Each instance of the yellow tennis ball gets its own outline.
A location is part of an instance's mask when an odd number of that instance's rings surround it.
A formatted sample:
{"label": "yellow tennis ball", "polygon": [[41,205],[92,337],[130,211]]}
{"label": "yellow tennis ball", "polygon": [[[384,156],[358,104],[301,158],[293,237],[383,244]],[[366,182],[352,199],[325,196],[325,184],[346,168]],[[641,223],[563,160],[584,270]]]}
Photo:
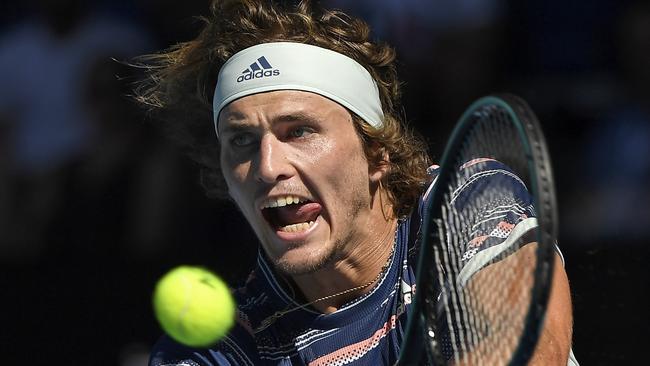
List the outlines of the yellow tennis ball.
{"label": "yellow tennis ball", "polygon": [[153,298],[153,304],[155,315],[164,331],[177,342],[193,347],[208,347],[213,345],[229,331],[235,322],[235,303],[228,287],[221,279],[209,271],[200,267],[180,266],[171,270],[160,279],[155,288]]}

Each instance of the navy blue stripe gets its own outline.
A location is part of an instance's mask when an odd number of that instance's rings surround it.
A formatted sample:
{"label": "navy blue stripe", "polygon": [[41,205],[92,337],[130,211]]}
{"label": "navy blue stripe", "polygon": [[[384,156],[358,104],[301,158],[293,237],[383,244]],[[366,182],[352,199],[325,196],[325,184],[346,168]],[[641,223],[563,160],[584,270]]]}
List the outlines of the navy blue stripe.
{"label": "navy blue stripe", "polygon": [[257,59],[259,60],[257,60],[264,69],[271,69],[272,67],[265,58],[264,56],[261,57]]}

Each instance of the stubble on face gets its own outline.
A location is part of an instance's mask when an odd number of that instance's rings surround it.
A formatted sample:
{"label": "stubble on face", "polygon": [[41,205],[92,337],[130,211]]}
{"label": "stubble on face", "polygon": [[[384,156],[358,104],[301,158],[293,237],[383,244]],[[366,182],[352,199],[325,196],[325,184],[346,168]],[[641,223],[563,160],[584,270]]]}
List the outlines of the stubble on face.
{"label": "stubble on face", "polygon": [[[308,275],[332,266],[338,261],[343,259],[345,250],[353,240],[355,231],[353,227],[345,237],[339,238],[330,243],[324,243],[320,249],[318,254],[313,254],[309,257],[299,261],[288,258],[286,254],[278,258],[270,258],[270,260],[276,270],[282,274],[288,276]],[[362,192],[355,192],[358,193],[353,196],[358,198],[350,203],[349,222],[368,205],[360,197]]]}

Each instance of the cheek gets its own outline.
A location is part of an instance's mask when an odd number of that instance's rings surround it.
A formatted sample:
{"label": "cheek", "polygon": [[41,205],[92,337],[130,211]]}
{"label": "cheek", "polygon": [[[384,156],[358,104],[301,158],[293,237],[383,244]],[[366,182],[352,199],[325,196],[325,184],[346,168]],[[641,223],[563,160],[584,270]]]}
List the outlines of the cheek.
{"label": "cheek", "polygon": [[366,190],[368,183],[368,166],[362,147],[352,142],[341,144],[333,144],[328,152],[315,164],[326,176],[328,181],[333,185],[340,194],[344,194],[344,192],[354,191],[355,194],[361,194],[360,190]]}
{"label": "cheek", "polygon": [[222,164],[222,172],[225,181],[227,185],[229,194],[238,204],[243,196],[242,192],[244,191],[245,187],[246,178],[250,169],[249,164],[239,164],[234,166],[234,167],[228,164]]}
{"label": "cheek", "polygon": [[317,138],[304,145],[299,147],[294,150],[290,150],[288,155],[290,160],[310,166],[314,166],[316,167],[325,165],[337,156],[337,144],[334,142],[326,138]]}
{"label": "cheek", "polygon": [[[359,140],[354,137],[333,139],[334,138],[325,138],[319,139],[308,145],[301,153],[301,157],[306,162],[312,165],[319,166],[336,166],[351,163],[358,163],[365,160],[365,156]],[[353,130],[352,134],[356,134]],[[346,134],[342,132],[341,135]]]}

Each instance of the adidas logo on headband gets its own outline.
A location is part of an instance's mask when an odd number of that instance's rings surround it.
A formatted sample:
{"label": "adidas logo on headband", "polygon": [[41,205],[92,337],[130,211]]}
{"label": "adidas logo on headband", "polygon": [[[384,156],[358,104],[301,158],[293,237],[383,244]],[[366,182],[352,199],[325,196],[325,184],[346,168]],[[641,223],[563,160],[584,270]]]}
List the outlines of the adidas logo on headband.
{"label": "adidas logo on headband", "polygon": [[[242,50],[231,56],[220,69],[213,100],[213,115],[216,133],[218,137],[219,116],[224,107],[234,100],[253,94],[281,90],[294,90],[315,93],[338,103],[357,115],[374,128],[379,129],[383,127],[384,116],[377,83],[369,72],[360,64],[350,57],[332,50],[308,44],[295,42],[272,42],[258,44]],[[268,60],[281,66],[275,69]]]}
{"label": "adidas logo on headband", "polygon": [[250,67],[243,71],[241,75],[237,78],[237,82],[240,82],[257,78],[276,76],[280,75],[280,71],[273,68],[263,55],[262,57],[258,58],[257,61],[251,64]]}

